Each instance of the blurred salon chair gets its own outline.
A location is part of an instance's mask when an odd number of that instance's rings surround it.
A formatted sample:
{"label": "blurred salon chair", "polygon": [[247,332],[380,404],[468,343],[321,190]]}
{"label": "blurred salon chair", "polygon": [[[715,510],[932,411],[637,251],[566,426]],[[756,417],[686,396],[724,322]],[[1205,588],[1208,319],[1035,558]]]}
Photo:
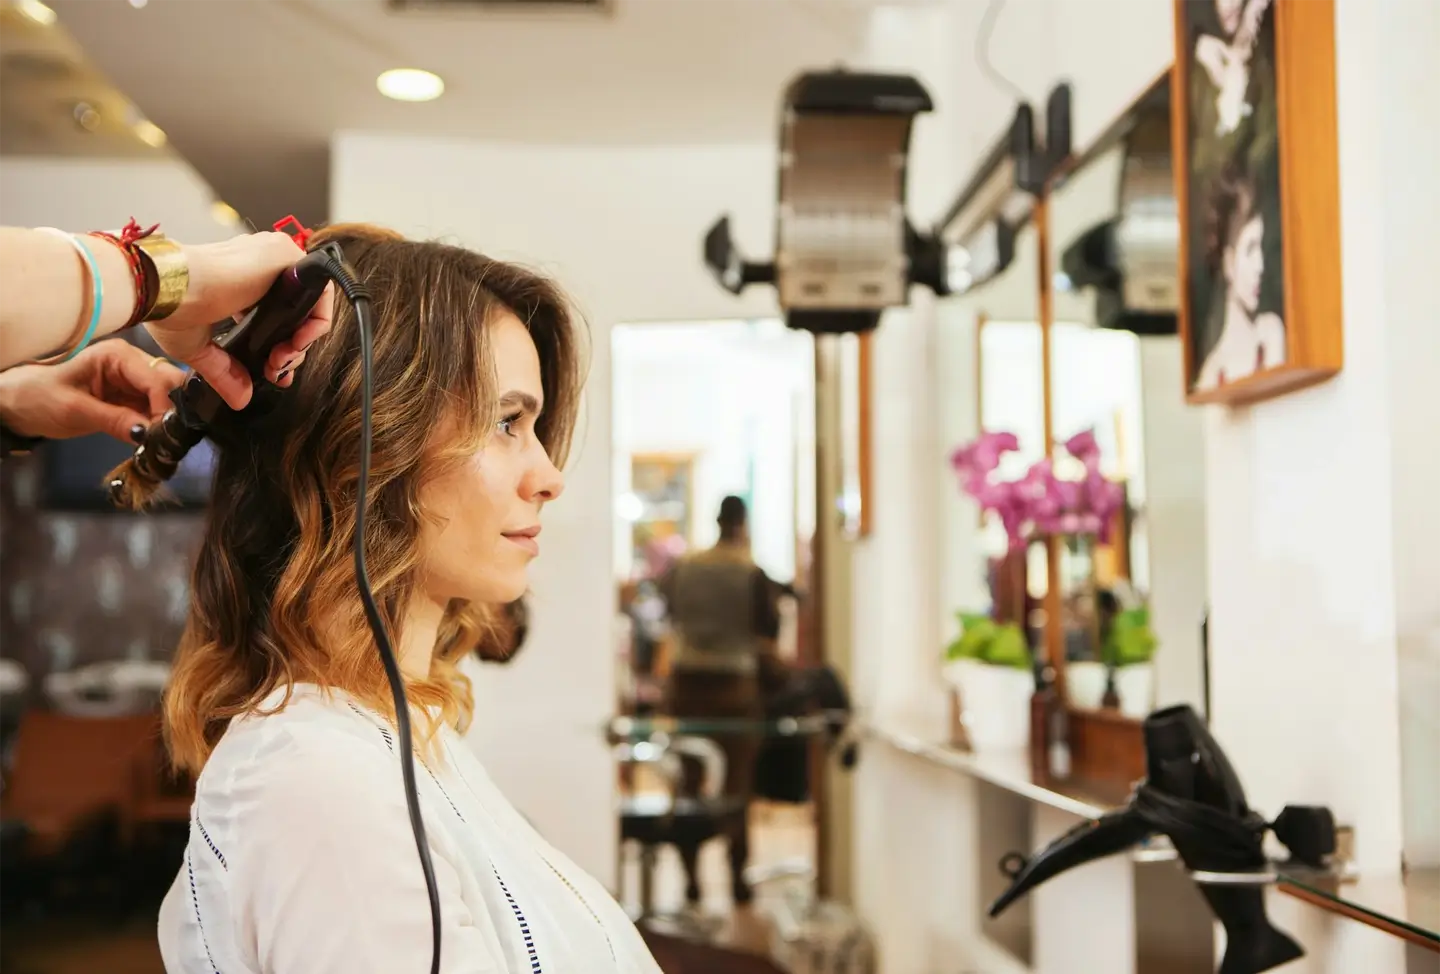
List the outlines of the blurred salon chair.
{"label": "blurred salon chair", "polygon": [[[663,790],[632,792],[621,797],[619,812],[621,848],[617,872],[617,898],[623,901],[625,876],[624,850],[627,843],[636,843],[640,848],[639,877],[640,924],[656,931],[690,939],[704,940],[714,935],[716,924],[705,922],[692,911],[679,914],[658,914],[654,902],[654,874],[661,845],[674,845],[679,854],[686,876],[685,898],[690,908],[698,907],[701,895],[698,879],[699,850],[706,842],[728,834],[736,817],[745,815],[745,801],[742,797],[722,795],[726,768],[723,750],[709,738],[655,733],[645,740],[614,744],[613,753],[621,768],[645,766],[653,770]],[[698,764],[701,770],[695,794],[688,794],[686,764]],[[631,780],[640,780],[643,776],[634,774]]]}
{"label": "blurred salon chair", "polygon": [[[17,733],[10,776],[0,803],[0,821],[3,825],[6,900],[13,896],[42,897],[72,889],[97,876],[117,876],[119,858],[128,846],[134,830],[140,779],[158,747],[159,725],[155,713],[114,717],[80,717],[39,709],[26,710]],[[113,891],[118,898],[130,895],[122,883]]]}

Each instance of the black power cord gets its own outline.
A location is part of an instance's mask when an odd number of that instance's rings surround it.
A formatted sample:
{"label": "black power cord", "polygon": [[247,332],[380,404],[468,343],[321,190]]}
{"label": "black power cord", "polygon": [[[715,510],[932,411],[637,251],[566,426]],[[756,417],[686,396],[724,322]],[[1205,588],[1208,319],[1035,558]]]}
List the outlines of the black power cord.
{"label": "black power cord", "polygon": [[321,262],[324,270],[350,303],[356,320],[362,376],[361,389],[362,410],[360,451],[353,547],[356,582],[368,621],[380,653],[394,701],[398,748],[401,758],[403,784],[411,826],[425,881],[431,914],[432,942],[431,974],[439,974],[441,955],[441,912],[438,889],[418,798],[410,714],[399,664],[374,597],[367,571],[364,540],[367,516],[367,496],[372,444],[373,370],[373,311],[368,291],[345,262],[328,256]]}

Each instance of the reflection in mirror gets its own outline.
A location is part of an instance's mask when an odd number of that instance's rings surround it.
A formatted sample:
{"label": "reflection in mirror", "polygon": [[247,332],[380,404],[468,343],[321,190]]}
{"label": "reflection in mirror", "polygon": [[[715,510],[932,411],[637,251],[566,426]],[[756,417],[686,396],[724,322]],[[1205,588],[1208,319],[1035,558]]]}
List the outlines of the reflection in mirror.
{"label": "reflection in mirror", "polygon": [[[1142,716],[1154,706],[1188,702],[1204,712],[1206,702],[1201,624],[1207,603],[1203,449],[1199,411],[1184,407],[1182,355],[1176,329],[1178,223],[1170,162],[1168,71],[1080,159],[1049,196],[1054,295],[1052,416],[1058,442],[1086,429],[1094,432],[1103,473],[1123,486],[1125,505],[1107,543],[1064,545],[1062,559],[1068,692],[1073,706],[1100,707],[1106,688],[1105,662],[1115,668],[1111,684],[1126,715]],[[1109,629],[1099,646],[1092,634]]]}
{"label": "reflection in mirror", "polygon": [[[752,894],[745,873],[751,861],[746,809],[754,797],[787,803],[790,828],[760,822],[754,842],[765,854],[817,863],[808,748],[803,740],[775,736],[797,731],[795,703],[782,699],[793,683],[790,665],[799,654],[798,602],[806,591],[816,511],[815,351],[811,336],[768,320],[631,325],[612,328],[613,568],[617,590],[616,663],[618,712],[607,733],[619,767],[619,897],[648,927],[707,938],[716,932],[706,909],[746,902]],[[700,854],[712,839],[726,839],[727,861]],[[679,865],[656,854],[667,844],[679,849]]]}
{"label": "reflection in mirror", "polygon": [[[1032,615],[1044,586],[1044,548],[1013,547],[999,516],[984,513],[964,471],[955,467],[956,451],[975,445],[982,432],[1014,434],[1016,448],[1000,455],[988,481],[1017,481],[1045,453],[1041,332],[1038,322],[1036,228],[1031,222],[1016,236],[1014,261],[998,277],[968,293],[943,299],[938,305],[937,364],[941,406],[936,476],[942,480],[941,621],[946,679],[959,690],[966,742],[975,747],[1024,748],[1028,729],[1029,698],[1034,690],[1033,662],[1036,646]],[[976,690],[963,687],[978,680]]]}
{"label": "reflection in mirror", "polygon": [[[737,498],[744,509],[746,554],[775,582],[792,585],[814,526],[814,412],[812,338],[775,320],[621,325],[612,330],[613,417],[614,571],[623,607],[642,599],[677,558],[714,547],[722,538],[721,509],[727,497]],[[632,647],[632,672],[647,674],[666,661],[653,659],[656,646]]]}

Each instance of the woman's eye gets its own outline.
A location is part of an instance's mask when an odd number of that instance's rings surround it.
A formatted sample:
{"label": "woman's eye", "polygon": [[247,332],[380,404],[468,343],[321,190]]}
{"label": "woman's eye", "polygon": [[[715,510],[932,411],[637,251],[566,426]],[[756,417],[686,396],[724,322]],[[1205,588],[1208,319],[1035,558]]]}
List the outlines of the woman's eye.
{"label": "woman's eye", "polygon": [[508,436],[515,436],[515,428],[521,418],[520,414],[516,413],[501,420],[497,425],[497,429],[504,434]]}

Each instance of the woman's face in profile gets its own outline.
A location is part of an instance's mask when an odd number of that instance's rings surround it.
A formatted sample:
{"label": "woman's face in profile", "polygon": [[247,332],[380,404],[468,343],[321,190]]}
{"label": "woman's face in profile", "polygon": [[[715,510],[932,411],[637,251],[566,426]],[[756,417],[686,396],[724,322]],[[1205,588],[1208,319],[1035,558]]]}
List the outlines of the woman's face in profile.
{"label": "woman's face in profile", "polygon": [[421,588],[441,606],[453,598],[483,603],[509,603],[521,597],[527,589],[527,566],[539,554],[541,513],[543,506],[563,491],[563,478],[536,435],[536,422],[545,402],[539,357],[529,331],[512,313],[504,312],[491,327],[489,336],[495,362],[500,419],[481,450],[427,484],[420,493],[427,524],[421,536],[422,564]]}
{"label": "woman's face in profile", "polygon": [[1239,28],[1246,0],[1215,0],[1216,10],[1220,24],[1227,36],[1233,36]]}
{"label": "woman's face in profile", "polygon": [[1263,241],[1264,225],[1262,216],[1256,214],[1245,223],[1226,254],[1226,278],[1232,295],[1252,317],[1258,306],[1264,268]]}

